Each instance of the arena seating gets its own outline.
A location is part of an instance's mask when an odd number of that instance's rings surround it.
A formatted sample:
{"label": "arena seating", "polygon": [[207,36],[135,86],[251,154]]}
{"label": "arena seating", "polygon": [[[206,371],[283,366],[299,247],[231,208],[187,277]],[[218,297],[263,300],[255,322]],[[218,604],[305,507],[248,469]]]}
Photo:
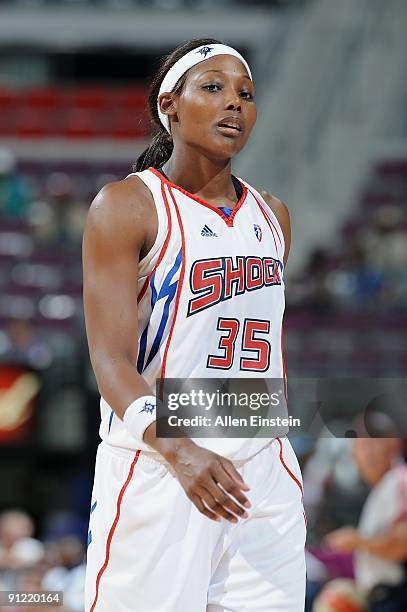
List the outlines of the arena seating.
{"label": "arena seating", "polygon": [[35,138],[65,138],[69,139],[110,138],[116,139],[145,137],[149,132],[149,122],[146,110],[146,89],[142,87],[125,88],[87,87],[64,88],[46,87],[16,90],[10,89],[0,89],[0,137]]}
{"label": "arena seating", "polygon": [[[373,211],[391,204],[403,207],[407,201],[406,159],[381,161],[374,167],[351,216],[341,230],[342,247],[338,250],[325,253],[323,280],[327,285],[328,303],[321,306],[319,300],[302,299],[292,302],[297,284],[303,287],[312,282],[312,270],[307,270],[300,279],[287,279],[287,308],[284,339],[287,362],[292,375],[345,375],[358,373],[375,375],[396,374],[407,366],[407,335],[402,301],[383,305],[376,299],[367,308],[362,301],[356,305],[343,299],[340,292],[330,292],[331,279],[347,270],[349,266],[348,253],[350,244],[357,244],[361,230],[366,231],[373,222]],[[32,214],[28,203],[26,219],[3,219],[0,232],[0,285],[3,295],[0,317],[2,325],[13,315],[30,320],[47,335],[69,336],[75,332],[79,335],[83,333],[82,280],[80,234],[60,238],[58,223],[66,223],[65,214],[70,207],[81,207],[85,219],[87,207],[103,183],[125,176],[131,169],[120,163],[107,165],[48,163],[35,162],[22,164],[20,172],[32,190],[37,201],[48,201],[50,208],[57,211],[52,239],[36,238],[30,225]],[[88,89],[69,93],[70,101],[75,100],[76,109],[105,108],[100,92]],[[142,92],[126,90],[116,94],[121,109],[141,108]],[[62,108],[62,102],[55,103],[53,91],[35,93],[42,109],[46,103]],[[70,191],[61,198],[49,191],[51,184],[64,184],[64,175]]]}

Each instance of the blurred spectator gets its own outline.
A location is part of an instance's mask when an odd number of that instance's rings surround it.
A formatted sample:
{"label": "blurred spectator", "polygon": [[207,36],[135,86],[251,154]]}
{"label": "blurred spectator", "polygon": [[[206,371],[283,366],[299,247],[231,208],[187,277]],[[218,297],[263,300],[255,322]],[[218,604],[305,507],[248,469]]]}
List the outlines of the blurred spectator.
{"label": "blurred spectator", "polygon": [[385,275],[388,280],[388,292],[387,301],[396,305],[407,305],[407,235],[405,213],[400,207],[393,205],[379,207],[375,215],[373,227],[367,229],[361,236],[361,244],[371,266]]}
{"label": "blurred spectator", "polygon": [[393,205],[379,207],[371,221],[364,221],[362,229],[350,239],[336,252],[318,247],[311,253],[302,273],[296,277],[288,279],[287,288],[288,305],[292,307],[300,306],[305,307],[318,314],[329,313],[340,310],[367,310],[373,312],[402,307],[407,304],[407,232],[404,212],[400,207]]}
{"label": "blurred spectator", "polygon": [[43,337],[37,332],[32,324],[29,320],[21,319],[11,319],[8,323],[6,329],[8,336],[9,344],[5,351],[2,355],[2,359],[17,364],[28,365],[36,369],[42,369],[47,368],[51,364],[53,357],[52,351],[49,345]]}
{"label": "blurred spectator", "polygon": [[386,205],[378,208],[375,213],[372,226],[367,228],[362,234],[361,239],[361,245],[366,256],[366,260],[370,266],[383,272],[405,269],[407,265],[407,233],[404,223],[404,215],[402,210],[399,206],[391,205]]}
{"label": "blurred spectator", "polygon": [[53,245],[64,248],[71,245],[76,249],[80,248],[88,207],[88,203],[83,202],[75,196],[74,189],[75,184],[70,174],[58,171],[49,173],[41,182],[41,188],[37,196],[28,202],[24,209],[24,219],[30,232],[38,247],[45,245]]}
{"label": "blurred spectator", "polygon": [[[76,535],[65,535],[43,543],[33,538],[34,524],[30,517],[22,510],[7,510],[0,515],[0,585],[2,590],[33,591],[42,591],[47,590],[63,592],[64,606],[55,607],[49,604],[43,607],[36,605],[36,610],[42,611],[57,610],[61,612],[83,612],[85,569],[85,552],[82,540]],[[16,607],[7,606],[7,610],[14,611],[28,611],[32,606],[24,607],[20,606]]]}
{"label": "blurred spectator", "polygon": [[9,219],[24,219],[26,208],[29,198],[25,184],[21,177],[15,173],[15,169],[16,161],[14,155],[9,151],[5,149],[0,149],[0,216]]}
{"label": "blurred spectator", "polygon": [[[308,543],[318,543],[321,537],[345,520],[356,520],[366,495],[366,489],[361,481],[352,456],[352,442],[351,438],[334,437],[325,429],[318,439],[313,453],[306,465],[304,471],[304,502],[307,510],[308,528]],[[337,504],[337,499],[341,500],[341,504]]]}
{"label": "blurred spectator", "polygon": [[[44,572],[44,567],[39,564],[39,565],[27,568],[19,572],[16,576],[15,588],[13,590],[25,592],[40,592],[44,590],[43,582]],[[35,608],[36,612],[74,612],[64,605],[55,606],[50,604],[41,605],[36,603]],[[7,612],[32,612],[33,604],[21,607],[21,603],[18,607],[7,607]]]}
{"label": "blurred spectator", "polygon": [[366,600],[362,593],[359,592],[354,582],[349,579],[336,579],[329,582],[317,598],[312,609],[313,612],[364,612],[366,609]]}
{"label": "blurred spectator", "polygon": [[81,243],[87,212],[87,207],[83,204],[77,201],[74,195],[72,178],[64,172],[53,172],[48,177],[46,181],[46,196],[48,203],[52,208],[55,220],[55,234],[54,239],[58,242],[68,242],[76,244]]}
{"label": "blurred spectator", "polygon": [[44,199],[32,201],[27,208],[27,213],[26,218],[29,230],[35,241],[38,246],[55,242],[57,233],[57,225],[56,216],[53,207]]}
{"label": "blurred spectator", "polygon": [[329,253],[321,248],[317,248],[311,252],[303,272],[297,277],[288,280],[287,297],[290,306],[305,306],[319,313],[328,313],[333,309],[334,303],[334,297],[327,282],[329,270]]}
{"label": "blurred spectator", "polygon": [[[328,545],[334,550],[354,555],[356,589],[367,602],[365,609],[369,612],[401,612],[406,609],[407,595],[407,585],[405,567],[407,559],[407,467],[402,458],[403,442],[397,438],[361,438],[354,440],[353,449],[355,460],[361,475],[371,488],[363,508],[358,527],[345,526],[332,532],[326,538]],[[320,597],[325,603],[330,599],[323,590]],[[333,604],[323,609],[334,611],[341,609]],[[315,610],[322,610],[316,602]]]}
{"label": "blurred spectator", "polygon": [[330,277],[330,285],[337,301],[343,305],[356,309],[376,309],[380,301],[380,296],[385,284],[385,280],[382,272],[373,268],[367,260],[364,252],[361,246],[357,242],[351,246],[344,265],[338,270],[332,273]]}
{"label": "blurred spectator", "polygon": [[42,583],[42,588],[49,590],[59,590],[64,592],[64,602],[67,608],[71,612],[83,612],[85,573],[85,569],[84,548],[82,542],[76,536],[69,536],[61,539],[54,544],[54,554],[55,556],[53,566],[45,573]]}
{"label": "blurred spectator", "polygon": [[24,539],[31,539],[34,533],[34,525],[32,519],[22,510],[15,509],[6,511],[0,514],[0,569],[7,569],[11,567],[19,566],[18,546],[18,542]]}

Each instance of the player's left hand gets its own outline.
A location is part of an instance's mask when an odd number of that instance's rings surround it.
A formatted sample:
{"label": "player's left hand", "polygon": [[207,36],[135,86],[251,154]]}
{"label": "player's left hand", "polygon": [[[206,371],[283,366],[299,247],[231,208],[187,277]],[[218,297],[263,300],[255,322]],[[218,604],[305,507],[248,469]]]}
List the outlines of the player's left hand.
{"label": "player's left hand", "polygon": [[352,553],[359,546],[360,540],[360,536],[357,530],[353,527],[346,526],[338,529],[332,532],[325,537],[325,540],[329,547],[342,552]]}
{"label": "player's left hand", "polygon": [[190,440],[184,440],[178,447],[177,451],[170,456],[169,461],[175,472],[177,478],[188,497],[200,512],[209,518],[216,521],[223,518],[233,523],[237,522],[239,518],[249,518],[245,508],[252,506],[243,491],[247,491],[250,489],[231,461],[207,449],[201,447]]}

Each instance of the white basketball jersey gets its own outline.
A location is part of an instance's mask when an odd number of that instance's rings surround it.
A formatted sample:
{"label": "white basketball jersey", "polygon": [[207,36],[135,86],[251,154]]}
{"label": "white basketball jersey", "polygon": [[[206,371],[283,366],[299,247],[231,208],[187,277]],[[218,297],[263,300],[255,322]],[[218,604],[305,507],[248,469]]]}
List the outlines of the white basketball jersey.
{"label": "white basketball jersey", "polygon": [[[155,392],[156,378],[286,378],[282,350],[282,321],[285,303],[283,273],[284,237],[276,217],[257,191],[240,179],[242,194],[229,217],[219,209],[200,199],[167,180],[156,170],[151,168],[136,174],[151,191],[157,211],[158,223],[157,238],[148,255],[140,262],[137,288],[138,298],[138,359],[134,366]],[[154,451],[150,446],[135,441],[124,428],[122,423],[102,396],[100,436],[110,444],[134,450]],[[245,459],[253,455],[268,443],[270,439],[230,439],[198,438],[197,443],[231,459]]]}

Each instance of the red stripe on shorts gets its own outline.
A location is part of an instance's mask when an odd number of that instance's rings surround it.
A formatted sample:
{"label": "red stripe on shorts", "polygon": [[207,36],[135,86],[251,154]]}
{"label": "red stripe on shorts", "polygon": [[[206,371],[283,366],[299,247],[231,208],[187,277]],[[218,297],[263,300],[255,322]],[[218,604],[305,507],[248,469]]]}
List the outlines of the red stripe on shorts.
{"label": "red stripe on shorts", "polygon": [[302,494],[303,496],[303,488],[300,481],[297,478],[289,468],[285,462],[282,454],[283,448],[280,438],[276,438],[279,444],[280,448],[279,458],[283,466],[286,470],[289,475],[299,487]]}
{"label": "red stripe on shorts", "polygon": [[93,612],[97,603],[99,592],[99,587],[101,578],[107,567],[109,562],[111,542],[120,517],[121,505],[122,499],[133,474],[135,466],[138,460],[141,451],[138,449],[130,467],[128,475],[126,480],[120,491],[117,501],[116,514],[115,518],[109,532],[106,544],[106,554],[104,563],[98,573],[96,581],[96,592],[94,600],[89,612]]}

